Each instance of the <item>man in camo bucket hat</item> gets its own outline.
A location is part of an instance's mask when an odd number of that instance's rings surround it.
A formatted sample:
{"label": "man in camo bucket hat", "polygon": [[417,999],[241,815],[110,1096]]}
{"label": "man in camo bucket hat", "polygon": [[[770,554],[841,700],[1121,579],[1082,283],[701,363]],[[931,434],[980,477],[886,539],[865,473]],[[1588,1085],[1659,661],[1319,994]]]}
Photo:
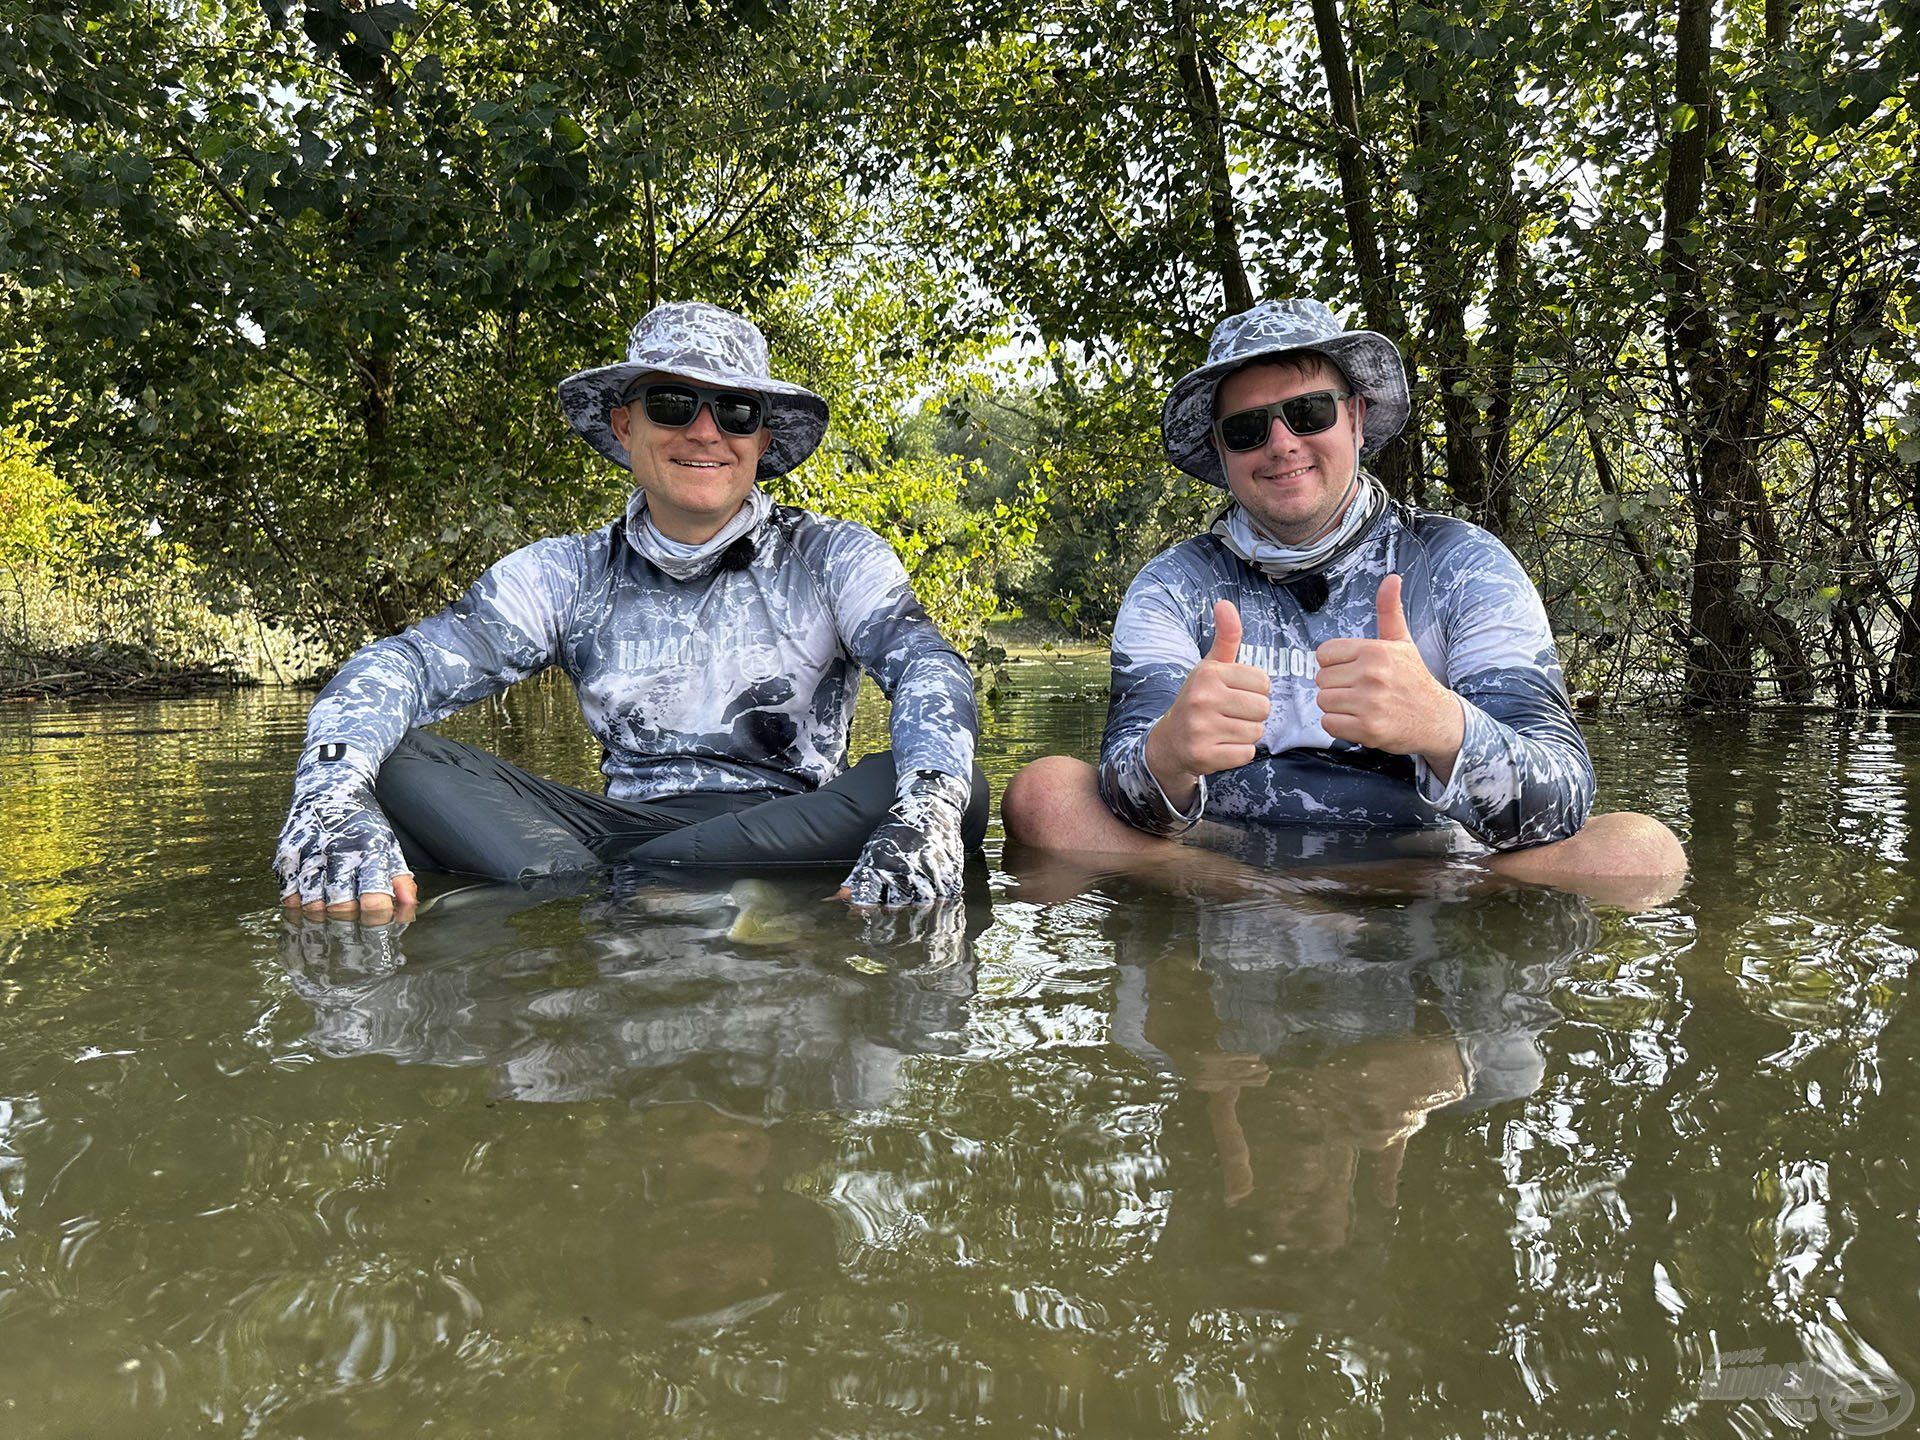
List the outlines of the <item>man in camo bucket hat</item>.
{"label": "man in camo bucket hat", "polygon": [[1014,777],[1002,800],[1008,837],[1039,848],[1143,854],[1164,870],[1170,838],[1207,819],[1312,832],[1301,853],[1325,853],[1328,833],[1427,832],[1415,846],[1477,849],[1493,868],[1525,878],[1572,884],[1681,875],[1685,856],[1667,827],[1643,815],[1589,816],[1595,777],[1565,689],[1543,603],[1517,560],[1493,535],[1467,521],[1392,501],[1361,464],[1402,430],[1411,408],[1399,349],[1378,332],[1348,329],[1316,299],[1266,301],[1219,323],[1205,363],[1174,384],[1163,407],[1163,444],[1173,464],[1231,497],[1207,533],[1158,554],[1134,579],[1114,624],[1110,705],[1098,769],[1066,756],[1044,757]]}
{"label": "man in camo bucket hat", "polygon": [[759,329],[744,317],[707,303],[681,302],[658,305],[632,327],[626,361],[578,372],[559,382],[560,404],[571,425],[592,447],[623,470],[632,465],[626,445],[615,433],[609,419],[640,375],[663,373],[721,389],[746,391],[764,397],[769,443],[758,461],[756,477],[763,480],[787,473],[807,458],[818,445],[827,427],[828,407],[824,399],[804,387],[771,379],[767,344]]}
{"label": "man in camo bucket hat", "polygon": [[[558,388],[567,421],[601,455],[630,473],[635,486],[623,516],[591,533],[540,539],[499,559],[453,606],[355,654],[314,703],[274,866],[286,904],[377,918],[411,907],[416,868],[513,881],[618,862],[720,866],[851,865],[841,892],[856,904],[905,905],[958,897],[965,851],[985,835],[988,791],[974,759],[977,718],[970,671],[915,600],[899,557],[871,530],[775,503],[757,484],[800,465],[823,438],[829,407],[808,388],[772,378],[764,336],[747,318],[706,303],[660,304],[632,328],[624,361],[569,375]],[[567,673],[602,752],[603,795],[534,776],[496,757],[420,728],[556,664]],[[847,767],[849,729],[862,671],[890,698],[892,750]]]}
{"label": "man in camo bucket hat", "polygon": [[1384,336],[1369,330],[1347,331],[1327,306],[1311,298],[1263,303],[1220,322],[1211,339],[1207,362],[1175,383],[1163,407],[1163,440],[1168,456],[1182,471],[1225,489],[1227,483],[1221,455],[1213,440],[1214,399],[1220,380],[1260,357],[1299,353],[1320,354],[1336,366],[1365,405],[1366,418],[1360,451],[1362,457],[1374,455],[1405,426],[1410,406],[1405,370],[1397,347]]}

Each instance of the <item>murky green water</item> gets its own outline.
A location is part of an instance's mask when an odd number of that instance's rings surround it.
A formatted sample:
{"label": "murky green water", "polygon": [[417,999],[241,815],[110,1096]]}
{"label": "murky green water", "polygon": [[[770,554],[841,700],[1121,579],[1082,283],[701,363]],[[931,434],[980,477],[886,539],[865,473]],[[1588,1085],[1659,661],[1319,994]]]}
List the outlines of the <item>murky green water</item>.
{"label": "murky green water", "polygon": [[[607,881],[582,892],[454,894],[403,932],[282,921],[267,872],[304,698],[268,693],[131,707],[8,707],[0,735],[0,1436],[1203,1434],[1445,1435],[1874,1433],[1920,1383],[1920,1081],[1910,973],[1919,939],[1920,723],[1787,715],[1734,723],[1611,722],[1593,732],[1605,807],[1650,809],[1688,836],[1698,872],[1674,901],[1635,913],[1535,890],[1477,888],[1436,862],[1383,888],[1289,873],[1243,882],[1033,870],[992,840],[966,910],[935,926],[861,921],[819,898],[833,881]],[[1035,753],[1093,750],[1103,710],[1099,668],[1026,666],[984,741],[995,788]],[[560,778],[590,782],[592,752],[564,694],[531,691],[449,728]]]}

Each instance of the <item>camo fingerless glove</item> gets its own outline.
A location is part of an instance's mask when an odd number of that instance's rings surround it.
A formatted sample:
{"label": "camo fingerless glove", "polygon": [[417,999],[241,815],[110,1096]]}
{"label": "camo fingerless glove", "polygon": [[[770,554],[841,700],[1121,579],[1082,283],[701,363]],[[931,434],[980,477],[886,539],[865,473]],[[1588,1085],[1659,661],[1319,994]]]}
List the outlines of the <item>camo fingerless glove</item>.
{"label": "camo fingerless glove", "polygon": [[871,835],[845,884],[851,903],[865,905],[901,905],[918,904],[961,895],[964,852],[961,827],[970,787],[960,779],[937,771],[919,770],[901,784],[895,804]]}
{"label": "camo fingerless glove", "polygon": [[375,767],[363,753],[343,744],[318,744],[307,749],[296,770],[293,802],[277,845],[273,866],[284,899],[297,893],[303,905],[323,901],[329,905],[351,902],[366,894],[392,894],[394,877],[412,874],[391,828],[372,794]]}

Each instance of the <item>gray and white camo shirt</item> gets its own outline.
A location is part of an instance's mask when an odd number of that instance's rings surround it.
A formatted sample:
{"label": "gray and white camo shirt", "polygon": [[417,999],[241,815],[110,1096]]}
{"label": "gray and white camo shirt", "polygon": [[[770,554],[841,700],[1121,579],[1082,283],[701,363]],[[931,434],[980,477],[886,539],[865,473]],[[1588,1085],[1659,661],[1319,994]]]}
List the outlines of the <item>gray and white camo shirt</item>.
{"label": "gray and white camo shirt", "polygon": [[[1369,537],[1327,572],[1329,596],[1317,612],[1305,608],[1297,590],[1269,581],[1209,534],[1170,548],[1145,565],[1129,589],[1114,626],[1110,707],[1101,753],[1100,794],[1117,816],[1150,834],[1177,835],[1201,819],[1328,826],[1413,827],[1457,822],[1495,850],[1563,839],[1581,828],[1591,808],[1595,777],[1574,720],[1543,604],[1519,562],[1494,536],[1469,522],[1392,504]],[[1422,760],[1373,750],[1331,737],[1319,721],[1315,650],[1328,639],[1377,636],[1376,593],[1387,573],[1402,574],[1402,604],[1427,669],[1463,701],[1465,737],[1451,776],[1443,785]],[[1236,604],[1244,627],[1238,660],[1270,674],[1272,711],[1252,763],[1204,778],[1192,808],[1183,814],[1169,802],[1145,764],[1145,737],[1212,643],[1212,604],[1223,598]]]}
{"label": "gray and white camo shirt", "polygon": [[370,777],[410,727],[428,724],[557,663],[574,682],[586,722],[602,746],[608,796],[629,801],[705,791],[801,794],[825,785],[844,770],[860,670],[871,674],[892,701],[891,738],[901,781],[930,769],[971,784],[977,714],[970,672],[915,599],[900,559],[880,537],[860,525],[778,505],[702,574],[683,582],[664,573],[637,552],[628,527],[648,523],[637,505],[625,518],[593,532],[539,540],[503,557],[448,609],[356,652],[320,694],[309,716],[306,747],[342,743],[354,768]]}

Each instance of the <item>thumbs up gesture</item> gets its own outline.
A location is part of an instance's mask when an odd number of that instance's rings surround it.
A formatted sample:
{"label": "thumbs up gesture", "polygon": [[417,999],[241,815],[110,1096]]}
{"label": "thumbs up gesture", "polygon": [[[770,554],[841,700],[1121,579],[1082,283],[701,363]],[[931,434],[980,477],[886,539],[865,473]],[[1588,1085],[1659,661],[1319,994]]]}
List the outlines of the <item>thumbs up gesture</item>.
{"label": "thumbs up gesture", "polygon": [[1392,753],[1421,756],[1442,780],[1449,778],[1464,735],[1464,717],[1458,698],[1430,674],[1414,642],[1401,603],[1401,576],[1391,573],[1383,579],[1376,596],[1377,638],[1341,638],[1325,642],[1316,650],[1318,698],[1323,727],[1334,737]]}
{"label": "thumbs up gesture", "polygon": [[1146,762],[1170,801],[1184,810],[1191,804],[1201,776],[1251,763],[1271,708],[1269,677],[1264,670],[1236,662],[1243,627],[1235,605],[1219,600],[1213,607],[1215,633],[1211,648],[1189,675],[1169,709],[1150,729],[1146,746]]}

